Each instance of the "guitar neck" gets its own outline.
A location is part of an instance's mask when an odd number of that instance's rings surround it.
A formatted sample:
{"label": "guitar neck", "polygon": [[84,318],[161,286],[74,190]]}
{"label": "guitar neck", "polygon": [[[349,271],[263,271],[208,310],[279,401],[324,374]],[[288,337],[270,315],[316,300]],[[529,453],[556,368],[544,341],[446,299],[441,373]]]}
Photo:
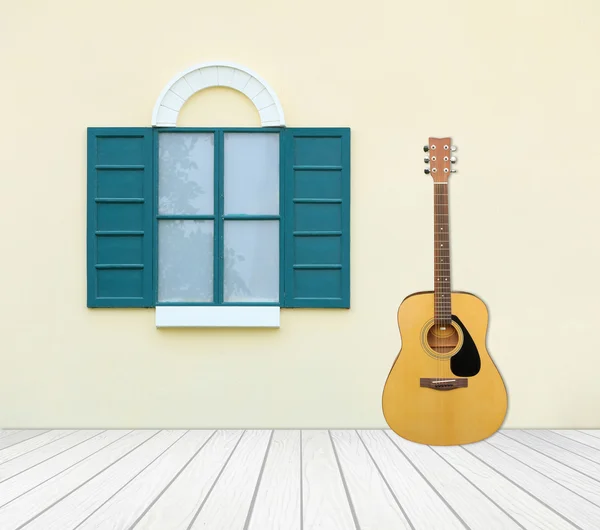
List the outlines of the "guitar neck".
{"label": "guitar neck", "polygon": [[430,169],[426,169],[425,173],[432,175],[434,187],[434,316],[435,324],[441,326],[449,326],[452,320],[450,274],[450,242],[448,204],[448,177],[454,171],[450,165],[457,160],[450,153],[456,149],[452,144],[450,137],[440,138],[429,137],[429,143],[423,149],[430,154],[424,161],[430,164]]}
{"label": "guitar neck", "polygon": [[434,317],[435,323],[442,326],[449,325],[451,321],[451,314],[450,253],[449,220],[448,209],[448,182],[434,182]]}

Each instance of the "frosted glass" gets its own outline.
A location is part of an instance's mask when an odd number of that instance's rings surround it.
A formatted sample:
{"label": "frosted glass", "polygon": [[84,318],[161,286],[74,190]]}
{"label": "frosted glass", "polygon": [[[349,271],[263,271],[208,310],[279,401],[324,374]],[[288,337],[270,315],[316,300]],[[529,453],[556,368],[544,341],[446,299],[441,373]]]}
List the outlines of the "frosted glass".
{"label": "frosted glass", "polygon": [[213,221],[175,220],[159,220],[158,229],[158,301],[163,302],[213,302],[213,275],[214,265],[213,261],[214,251]]}
{"label": "frosted glass", "polygon": [[214,210],[214,139],[212,133],[159,133],[158,213],[165,215],[182,214],[212,215]]}
{"label": "frosted glass", "polygon": [[279,302],[279,221],[225,221],[224,232],[224,302]]}
{"label": "frosted glass", "polygon": [[279,214],[279,135],[272,133],[225,133],[224,138],[224,208],[225,214]]}

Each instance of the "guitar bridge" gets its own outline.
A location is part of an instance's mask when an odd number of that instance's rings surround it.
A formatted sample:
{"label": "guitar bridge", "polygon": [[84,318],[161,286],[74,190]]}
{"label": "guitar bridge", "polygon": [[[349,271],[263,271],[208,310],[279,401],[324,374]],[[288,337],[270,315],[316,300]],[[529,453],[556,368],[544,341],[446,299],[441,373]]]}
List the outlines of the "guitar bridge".
{"label": "guitar bridge", "polygon": [[420,386],[423,387],[430,388],[438,390],[451,390],[457,388],[463,388],[468,386],[468,378],[420,378]]}

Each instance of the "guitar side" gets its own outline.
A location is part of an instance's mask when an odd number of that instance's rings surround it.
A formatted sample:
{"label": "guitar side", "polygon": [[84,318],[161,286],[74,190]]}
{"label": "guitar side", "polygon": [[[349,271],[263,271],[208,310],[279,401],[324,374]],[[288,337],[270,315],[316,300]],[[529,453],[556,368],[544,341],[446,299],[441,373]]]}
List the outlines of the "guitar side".
{"label": "guitar side", "polygon": [[[486,343],[488,323],[488,311],[483,301],[473,294],[462,292],[451,292],[452,311],[463,328],[478,356],[480,364],[475,375],[464,377],[453,373],[449,359],[440,360],[428,354],[423,342],[423,331],[433,315],[434,295],[432,291],[416,293],[404,299],[399,308],[397,317],[402,344],[401,349],[387,377],[382,394],[382,408],[387,424],[397,435],[414,442],[430,445],[458,445],[476,442],[491,436],[501,427],[506,415],[508,402],[506,389],[502,378],[487,350]],[[432,379],[436,382],[459,381],[466,385],[448,389],[422,386],[421,378]]]}

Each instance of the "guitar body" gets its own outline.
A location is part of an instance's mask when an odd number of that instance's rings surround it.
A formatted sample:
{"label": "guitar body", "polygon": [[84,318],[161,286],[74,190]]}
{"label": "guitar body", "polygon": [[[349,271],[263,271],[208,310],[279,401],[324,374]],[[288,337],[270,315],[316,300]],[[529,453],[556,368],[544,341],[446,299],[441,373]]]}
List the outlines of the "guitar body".
{"label": "guitar body", "polygon": [[387,377],[382,396],[383,413],[390,428],[401,437],[414,442],[430,445],[456,445],[472,443],[485,439],[497,431],[503,422],[507,411],[507,395],[504,383],[486,348],[488,312],[484,303],[475,295],[463,292],[451,292],[452,316],[452,328],[445,326],[435,334],[434,313],[434,291],[412,294],[402,302],[398,311],[398,324],[402,342],[401,349]]}

